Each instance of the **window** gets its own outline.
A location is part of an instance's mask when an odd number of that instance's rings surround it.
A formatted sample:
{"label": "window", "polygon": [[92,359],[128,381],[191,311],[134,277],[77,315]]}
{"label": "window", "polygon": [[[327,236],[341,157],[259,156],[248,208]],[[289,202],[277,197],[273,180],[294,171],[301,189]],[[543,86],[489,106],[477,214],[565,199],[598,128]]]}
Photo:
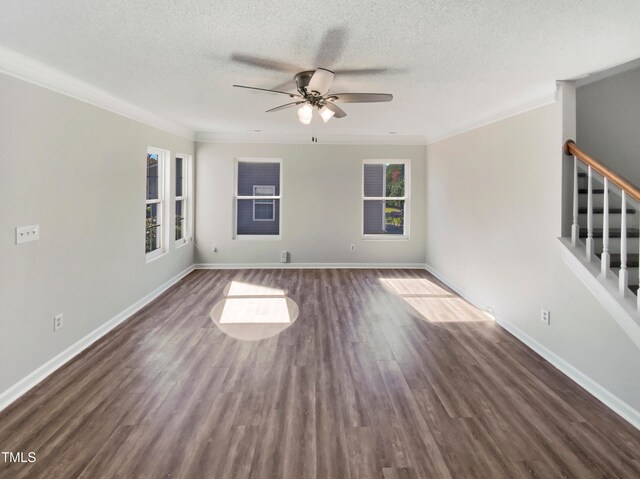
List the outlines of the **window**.
{"label": "window", "polygon": [[145,250],[147,261],[156,258],[166,251],[163,231],[163,227],[166,211],[164,198],[165,188],[165,168],[166,162],[169,152],[153,148],[148,148],[147,154],[146,171],[146,220],[145,243]]}
{"label": "window", "polygon": [[[257,199],[253,201],[253,221],[275,221],[275,200]],[[266,196],[275,196],[275,185],[253,185],[253,197]]]}
{"label": "window", "polygon": [[236,161],[235,176],[235,238],[279,238],[280,232],[281,204],[281,182],[282,178],[281,159],[255,159],[241,159]]}
{"label": "window", "polygon": [[191,226],[190,221],[191,216],[190,199],[190,187],[191,157],[187,155],[176,155],[175,168],[175,236],[176,246],[180,246],[187,243],[189,239]]}
{"label": "window", "polygon": [[363,234],[366,238],[407,239],[409,230],[410,184],[410,164],[408,160],[365,160],[363,164]]}

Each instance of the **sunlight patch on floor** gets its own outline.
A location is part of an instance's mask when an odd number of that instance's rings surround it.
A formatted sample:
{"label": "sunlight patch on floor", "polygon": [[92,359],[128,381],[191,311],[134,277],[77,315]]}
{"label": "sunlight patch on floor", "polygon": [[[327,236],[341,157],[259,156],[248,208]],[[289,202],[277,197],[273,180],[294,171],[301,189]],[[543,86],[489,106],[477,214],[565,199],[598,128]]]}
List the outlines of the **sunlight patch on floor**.
{"label": "sunlight patch on floor", "polygon": [[235,339],[246,341],[254,341],[276,336],[294,323],[299,314],[299,309],[296,303],[288,297],[283,289],[263,285],[237,281],[231,281],[224,289],[224,298],[213,307],[210,313],[211,320],[223,333]]}
{"label": "sunlight patch on floor", "polygon": [[423,278],[380,278],[381,283],[389,290],[395,294],[400,296],[415,295],[443,295],[452,296],[452,294],[435,283]]}
{"label": "sunlight patch on floor", "polygon": [[421,319],[433,323],[459,323],[482,322],[491,322],[495,320],[491,316],[478,309],[454,293],[448,291],[434,281],[424,278],[378,278],[382,285],[389,291],[403,300],[409,311]]}
{"label": "sunlight patch on floor", "polygon": [[264,323],[291,323],[286,299],[284,296],[278,298],[266,297],[226,298],[223,309],[219,322],[225,324],[251,323],[255,324]]}
{"label": "sunlight patch on floor", "polygon": [[225,296],[231,297],[246,296],[285,296],[286,292],[282,289],[258,284],[254,284],[233,280],[228,286],[225,291]]}

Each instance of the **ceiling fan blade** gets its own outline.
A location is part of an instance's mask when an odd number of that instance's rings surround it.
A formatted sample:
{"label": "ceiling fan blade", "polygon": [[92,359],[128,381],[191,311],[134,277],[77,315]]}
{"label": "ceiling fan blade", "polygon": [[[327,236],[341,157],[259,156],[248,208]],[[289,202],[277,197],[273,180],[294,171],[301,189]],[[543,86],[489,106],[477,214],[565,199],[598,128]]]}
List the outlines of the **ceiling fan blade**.
{"label": "ceiling fan blade", "polygon": [[239,85],[235,85],[234,83],[233,87],[249,89],[254,90],[263,91],[273,93],[284,94],[289,96],[292,98],[302,98],[301,95],[282,91],[266,89],[262,88]]}
{"label": "ceiling fan blade", "polygon": [[376,93],[338,93],[336,94],[331,94],[329,98],[333,101],[337,102],[346,103],[357,103],[380,102],[388,102],[392,100],[393,96],[392,94]]}
{"label": "ceiling fan blade", "polygon": [[322,68],[317,68],[315,72],[311,78],[306,90],[316,92],[322,95],[326,94],[329,90],[332,83],[335,75],[332,71]]}
{"label": "ceiling fan blade", "polygon": [[332,28],[326,31],[323,36],[319,46],[314,60],[316,65],[321,66],[330,67],[335,64],[341,55],[344,49],[348,32],[344,26]]}
{"label": "ceiling fan blade", "polygon": [[297,87],[295,83],[294,79],[290,79],[286,81],[281,83],[280,84],[273,87],[273,90],[280,91],[284,90],[285,89],[296,89]]}
{"label": "ceiling fan blade", "polygon": [[300,71],[299,67],[295,65],[279,61],[266,58],[262,58],[245,54],[235,53],[230,56],[232,61],[255,67],[271,70],[279,71],[296,72]]}
{"label": "ceiling fan blade", "polygon": [[293,102],[282,105],[279,106],[268,110],[265,112],[273,112],[278,111],[296,106],[300,104],[305,103],[305,101],[296,101],[298,102]]}
{"label": "ceiling fan blade", "polygon": [[337,118],[342,118],[348,115],[345,112],[340,108],[336,105],[330,102],[326,102],[324,105],[326,108],[334,112],[334,117]]}
{"label": "ceiling fan blade", "polygon": [[350,75],[354,76],[363,75],[391,74],[397,74],[402,73],[406,71],[406,69],[398,68],[374,67],[370,68],[362,68],[342,69],[338,69],[334,71],[337,75],[343,76]]}

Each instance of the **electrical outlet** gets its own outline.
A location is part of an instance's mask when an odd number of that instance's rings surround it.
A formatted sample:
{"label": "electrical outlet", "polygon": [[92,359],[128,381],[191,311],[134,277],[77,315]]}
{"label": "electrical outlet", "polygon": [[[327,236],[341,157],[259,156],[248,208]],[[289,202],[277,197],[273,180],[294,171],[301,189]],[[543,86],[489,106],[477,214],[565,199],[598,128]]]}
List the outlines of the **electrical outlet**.
{"label": "electrical outlet", "polygon": [[211,247],[211,251],[215,253],[218,251],[217,248],[217,246],[216,245],[212,245]]}
{"label": "electrical outlet", "polygon": [[39,225],[32,225],[26,226],[16,227],[16,244],[20,244],[32,241],[36,241],[39,240]]}
{"label": "electrical outlet", "polygon": [[355,252],[356,251],[356,247],[355,244],[351,244],[350,246],[350,250],[351,252]]}
{"label": "electrical outlet", "polygon": [[283,263],[287,263],[288,261],[288,252],[286,251],[281,251],[281,262]]}
{"label": "electrical outlet", "polygon": [[54,331],[56,331],[61,328],[63,327],[63,313],[54,316]]}
{"label": "electrical outlet", "polygon": [[550,325],[550,312],[549,310],[541,309],[541,316],[540,318],[542,322],[548,325]]}

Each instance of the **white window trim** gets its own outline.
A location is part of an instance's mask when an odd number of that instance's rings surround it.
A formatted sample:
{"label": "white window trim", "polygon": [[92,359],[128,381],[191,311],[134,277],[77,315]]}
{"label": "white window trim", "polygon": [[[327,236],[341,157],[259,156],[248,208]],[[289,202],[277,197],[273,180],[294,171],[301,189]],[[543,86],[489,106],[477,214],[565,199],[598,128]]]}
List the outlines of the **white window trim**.
{"label": "white window trim", "polygon": [[[171,156],[170,151],[152,147],[147,147],[147,154],[158,154],[158,199],[146,200],[146,184],[145,187],[145,204],[159,204],[159,212],[158,217],[161,222],[160,229],[160,248],[145,254],[145,259],[147,263],[155,260],[167,254],[168,250],[168,235],[170,220],[170,212],[167,206],[167,197],[166,192],[170,190],[170,175],[167,173],[169,169],[168,160]],[[145,213],[145,239],[146,237],[146,211]],[[145,181],[146,179],[146,160],[145,162]]]}
{"label": "white window trim", "polygon": [[[262,158],[240,157],[234,159],[233,186],[232,215],[233,226],[232,229],[232,239],[237,240],[261,240],[270,241],[282,239],[283,221],[283,203],[282,199],[283,193],[283,166],[281,158]],[[272,196],[260,196],[259,199],[266,200],[278,200],[279,234],[275,235],[239,235],[237,232],[237,205],[239,200],[247,200],[245,199],[255,200],[255,196],[238,196],[238,166],[240,162],[261,163],[278,163],[280,166],[280,174],[279,178],[280,188],[280,194]]]}
{"label": "white window trim", "polygon": [[175,158],[183,158],[183,196],[174,196],[173,207],[173,235],[175,240],[175,232],[176,202],[183,199],[183,238],[176,240],[175,241],[175,250],[191,242],[192,238],[192,216],[193,207],[192,198],[193,200],[192,190],[193,186],[192,167],[193,160],[191,155],[177,153]]}
{"label": "white window trim", "polygon": [[[263,199],[262,198],[258,199],[256,197],[268,196],[275,196],[275,185],[253,185],[253,195],[256,199],[253,200],[253,215],[252,217],[253,221],[265,221],[271,222],[275,221],[276,214],[275,213],[275,200]],[[256,218],[256,214],[255,210],[256,202],[259,202],[259,204],[270,204],[272,208],[272,213],[271,218]],[[259,188],[270,189],[272,193],[269,195],[257,195],[255,191]]]}
{"label": "white window trim", "polygon": [[[362,238],[366,240],[383,241],[408,241],[410,237],[411,187],[411,162],[407,159],[363,159],[361,178],[362,176],[361,191],[361,228]],[[404,217],[404,233],[401,235],[385,234],[364,234],[364,208],[365,200],[405,200]],[[405,186],[405,196],[401,197],[387,197],[383,196],[377,197],[369,197],[364,195],[364,183],[365,179],[364,170],[367,164],[404,164]],[[382,179],[386,182],[386,176]]]}

